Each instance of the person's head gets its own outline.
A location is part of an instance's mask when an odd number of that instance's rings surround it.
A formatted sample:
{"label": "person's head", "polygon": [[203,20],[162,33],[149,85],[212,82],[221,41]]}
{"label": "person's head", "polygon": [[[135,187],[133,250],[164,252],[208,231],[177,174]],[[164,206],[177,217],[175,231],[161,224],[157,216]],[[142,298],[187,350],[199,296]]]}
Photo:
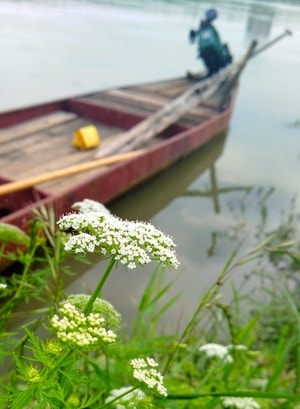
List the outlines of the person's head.
{"label": "person's head", "polygon": [[206,18],[206,20],[210,22],[216,19],[217,17],[217,13],[216,9],[212,8],[210,9],[208,9],[205,14]]}

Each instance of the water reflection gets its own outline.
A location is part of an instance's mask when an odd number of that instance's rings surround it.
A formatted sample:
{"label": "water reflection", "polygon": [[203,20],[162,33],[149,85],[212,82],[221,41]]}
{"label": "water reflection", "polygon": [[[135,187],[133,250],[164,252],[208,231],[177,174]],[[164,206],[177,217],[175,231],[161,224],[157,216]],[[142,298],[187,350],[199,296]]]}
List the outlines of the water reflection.
{"label": "water reflection", "polygon": [[212,199],[213,203],[214,212],[218,214],[221,212],[220,200],[219,199],[220,194],[229,193],[236,191],[241,191],[248,192],[252,190],[254,186],[234,186],[223,188],[219,188],[218,183],[216,169],[213,163],[209,168],[210,183],[211,187],[205,190],[193,189],[189,189],[181,195],[183,196],[194,197],[206,197]]}
{"label": "water reflection", "polygon": [[246,27],[246,34],[247,42],[250,43],[253,39],[262,40],[267,40],[269,37],[271,31],[272,25],[276,12],[275,8],[268,5],[252,4],[249,9]]}
{"label": "water reflection", "polygon": [[[221,156],[223,152],[227,137],[225,132],[207,146],[190,155],[169,169],[160,174],[116,201],[111,203],[109,207],[112,212],[122,218],[126,218],[130,220],[143,220],[147,221],[151,219],[175,199],[180,197],[199,198],[207,198],[211,200],[213,209],[216,214],[221,213],[220,195],[236,192],[250,192],[254,186],[233,185],[224,187],[219,186],[217,171],[215,165],[217,161]],[[209,175],[209,187],[205,189],[194,189],[190,187],[194,181],[201,177],[206,171]]]}
{"label": "water reflection", "polygon": [[[154,217],[157,213],[167,206],[171,201],[180,196],[188,195],[188,187],[207,170],[213,172],[215,163],[222,154],[226,142],[227,134],[218,135],[218,138],[205,147],[193,153],[159,175],[151,179],[143,185],[109,205],[110,210],[119,217],[126,218],[130,220],[149,220]],[[213,201],[217,201],[216,176],[213,179],[212,195]]]}

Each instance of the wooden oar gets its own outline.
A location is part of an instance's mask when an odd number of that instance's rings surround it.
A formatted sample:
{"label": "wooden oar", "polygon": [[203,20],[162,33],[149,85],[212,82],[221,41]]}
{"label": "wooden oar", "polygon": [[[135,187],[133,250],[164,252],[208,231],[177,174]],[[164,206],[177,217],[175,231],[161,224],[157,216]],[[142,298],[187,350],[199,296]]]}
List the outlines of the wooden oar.
{"label": "wooden oar", "polygon": [[100,167],[109,165],[125,160],[133,158],[139,155],[145,151],[141,150],[136,150],[136,151],[124,153],[101,159],[97,160],[93,160],[89,162],[64,168],[49,172],[36,176],[21,180],[0,185],[0,196],[18,191],[46,182],[68,176],[76,174]]}

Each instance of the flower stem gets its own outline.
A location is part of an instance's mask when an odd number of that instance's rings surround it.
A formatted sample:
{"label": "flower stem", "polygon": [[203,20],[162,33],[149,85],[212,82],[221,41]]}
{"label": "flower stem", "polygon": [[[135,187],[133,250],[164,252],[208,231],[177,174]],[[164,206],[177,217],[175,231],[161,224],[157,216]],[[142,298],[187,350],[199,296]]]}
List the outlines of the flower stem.
{"label": "flower stem", "polygon": [[84,309],[84,314],[88,316],[91,312],[93,307],[94,302],[101,292],[102,289],[115,263],[115,261],[114,257],[112,257],[103,275],[99,281],[87,304]]}

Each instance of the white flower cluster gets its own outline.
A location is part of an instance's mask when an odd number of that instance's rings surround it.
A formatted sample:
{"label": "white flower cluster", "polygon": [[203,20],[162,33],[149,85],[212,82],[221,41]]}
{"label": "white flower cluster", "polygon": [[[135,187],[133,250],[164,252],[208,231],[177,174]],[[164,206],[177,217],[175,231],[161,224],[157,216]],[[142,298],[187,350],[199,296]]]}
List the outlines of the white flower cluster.
{"label": "white flower cluster", "polygon": [[136,268],[137,264],[143,265],[155,261],[159,262],[167,266],[177,268],[179,264],[175,252],[175,245],[172,239],[150,224],[139,222],[125,221],[118,218],[101,210],[81,213],[73,213],[63,216],[58,222],[60,229],[66,231],[70,229],[75,233],[70,236],[65,245],[65,250],[77,253],[93,252],[97,247],[103,255],[108,255],[131,269]]}
{"label": "white flower cluster", "polygon": [[136,401],[142,400],[146,397],[143,391],[139,389],[135,389],[131,386],[126,386],[128,387],[124,387],[117,389],[111,390],[109,395],[107,399],[106,398],[105,403],[108,403],[114,401],[116,401],[112,403],[114,404],[116,409],[125,409],[127,408],[136,409],[135,402]]}
{"label": "white flower cluster", "polygon": [[98,243],[96,237],[90,234],[84,233],[79,234],[74,236],[70,236],[66,244],[65,245],[65,250],[68,251],[73,251],[76,253],[83,253],[90,252],[90,253],[94,252],[96,247]]}
{"label": "white flower cluster", "polygon": [[84,199],[83,201],[74,203],[72,207],[72,208],[81,212],[82,213],[97,212],[101,212],[108,215],[111,214],[110,212],[103,204],[93,200],[89,199]]}
{"label": "white flower cluster", "polygon": [[252,398],[248,397],[242,398],[244,397],[223,397],[222,400],[224,408],[245,409],[260,409],[260,405]]}
{"label": "white flower cluster", "polygon": [[139,381],[147,386],[148,388],[156,390],[159,395],[163,396],[167,396],[167,390],[163,383],[163,377],[160,372],[155,369],[159,364],[153,359],[148,357],[146,360],[142,358],[133,359],[130,363],[133,368],[133,377]]}
{"label": "white flower cluster", "polygon": [[213,343],[209,343],[201,346],[199,349],[200,352],[204,352],[206,356],[211,358],[215,357],[221,359],[226,363],[233,363],[233,359],[231,355],[229,353],[229,348],[225,346],[219,344]]}
{"label": "white flower cluster", "polygon": [[111,343],[116,340],[116,336],[112,330],[107,330],[105,327],[105,319],[98,313],[92,313],[86,316],[81,312],[77,310],[75,306],[70,303],[65,303],[60,307],[58,311],[62,318],[55,314],[50,321],[52,326],[57,333],[57,337],[63,342],[76,346],[87,348],[96,347],[104,343]]}
{"label": "white flower cluster", "polygon": [[1,283],[0,284],[0,290],[7,288],[7,284]]}

